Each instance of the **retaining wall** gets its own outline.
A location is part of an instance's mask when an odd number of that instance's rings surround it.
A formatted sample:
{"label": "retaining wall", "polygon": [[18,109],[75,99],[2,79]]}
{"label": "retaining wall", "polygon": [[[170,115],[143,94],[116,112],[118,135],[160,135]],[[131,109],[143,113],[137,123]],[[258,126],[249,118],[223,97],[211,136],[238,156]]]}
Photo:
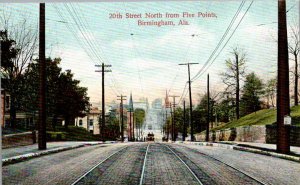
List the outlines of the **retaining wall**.
{"label": "retaining wall", "polygon": [[2,148],[9,148],[13,147],[29,145],[33,144],[37,142],[37,137],[36,132],[25,132],[23,133],[11,134],[2,136]]}
{"label": "retaining wall", "polygon": [[[215,131],[210,132],[210,141],[234,141],[247,142],[266,143],[275,144],[276,142],[276,125],[264,125],[262,126],[258,125],[254,125],[252,126],[247,126],[221,130]],[[300,127],[292,126],[290,126],[290,141],[292,146],[300,146]],[[201,132],[203,133],[197,134],[195,135],[196,139],[196,141],[205,141],[205,132]]]}

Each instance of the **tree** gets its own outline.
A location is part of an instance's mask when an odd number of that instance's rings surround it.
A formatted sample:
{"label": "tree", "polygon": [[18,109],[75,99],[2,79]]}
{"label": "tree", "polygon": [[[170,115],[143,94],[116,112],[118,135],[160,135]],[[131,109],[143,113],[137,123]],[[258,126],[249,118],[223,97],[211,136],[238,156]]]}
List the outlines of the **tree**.
{"label": "tree", "polygon": [[83,117],[84,113],[87,109],[89,105],[89,99],[87,96],[87,88],[79,86],[80,81],[73,79],[73,75],[70,70],[68,70],[60,74],[59,82],[58,91],[57,91],[59,95],[56,109],[58,113],[64,117],[65,123],[65,128],[68,129],[68,127],[71,123],[71,120],[74,120],[75,117]]}
{"label": "tree", "polygon": [[139,131],[139,136],[141,133],[141,129],[143,125],[145,118],[145,110],[143,109],[138,108],[134,110],[135,122],[135,126]]}
{"label": "tree", "polygon": [[[120,136],[119,125],[119,121],[116,116],[116,109],[114,109],[110,111],[108,116],[106,120],[105,129],[105,137],[106,139],[110,139],[114,140],[118,138]],[[99,120],[99,123],[101,123],[101,120]],[[98,117],[101,118],[101,117],[102,116]]]}
{"label": "tree", "polygon": [[299,29],[299,27],[297,26],[290,26],[289,36],[288,49],[290,54],[293,55],[294,58],[292,59],[295,61],[294,72],[293,72],[295,80],[294,85],[294,104],[295,106],[298,105],[298,81],[299,77],[298,66],[298,57],[300,49]]}
{"label": "tree", "polygon": [[[268,80],[266,84],[265,93],[267,100],[267,107],[270,108],[270,106],[275,107],[276,90],[277,84],[277,79],[272,79]],[[271,106],[270,104],[271,102]]]}
{"label": "tree", "polygon": [[262,80],[257,77],[254,72],[252,72],[246,76],[246,80],[243,89],[243,93],[241,102],[243,111],[242,110],[242,115],[246,115],[261,109],[261,105],[260,96],[264,93],[263,90],[263,85]]}
{"label": "tree", "polygon": [[226,72],[221,74],[223,82],[227,85],[225,92],[230,92],[231,94],[235,94],[235,99],[236,115],[236,119],[240,119],[240,108],[239,103],[240,105],[240,83],[245,74],[245,62],[246,64],[245,54],[243,51],[236,48],[235,47],[231,53],[234,55],[234,59],[228,59],[225,61],[227,69],[227,71]]}
{"label": "tree", "polygon": [[[48,117],[52,117],[52,127],[55,131],[55,127],[57,124],[57,118],[62,116],[65,120],[65,127],[67,128],[73,118],[78,117],[83,117],[88,108],[89,104],[89,99],[87,96],[87,88],[81,87],[79,85],[80,81],[73,79],[73,75],[70,70],[63,72],[59,66],[61,59],[57,58],[54,59],[48,58],[46,60],[46,80],[47,86],[46,93],[47,113]],[[23,110],[29,112],[33,112],[37,111],[38,105],[38,81],[37,81],[39,73],[38,72],[38,65],[37,60],[34,62],[29,64],[27,69],[24,74],[24,79],[26,86],[22,91],[23,92],[22,97],[20,100],[23,106]]]}
{"label": "tree", "polygon": [[16,123],[16,112],[19,108],[20,88],[23,73],[27,66],[33,59],[36,53],[37,49],[37,44],[38,38],[37,29],[28,29],[32,26],[27,23],[25,19],[20,23],[13,25],[10,20],[5,18],[6,17],[1,17],[0,22],[3,26],[3,30],[0,31],[1,37],[0,39],[4,46],[1,53],[3,53],[1,57],[1,71],[6,83],[3,83],[3,87],[10,95],[10,124],[13,129]]}

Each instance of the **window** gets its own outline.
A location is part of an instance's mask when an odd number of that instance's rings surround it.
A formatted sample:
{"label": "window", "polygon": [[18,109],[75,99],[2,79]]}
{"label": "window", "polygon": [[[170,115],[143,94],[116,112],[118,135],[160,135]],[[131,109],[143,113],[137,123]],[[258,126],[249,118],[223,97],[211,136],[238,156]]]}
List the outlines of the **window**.
{"label": "window", "polygon": [[79,126],[82,126],[83,123],[81,119],[79,121]]}
{"label": "window", "polygon": [[92,126],[93,126],[93,119],[90,119],[89,121],[89,125]]}
{"label": "window", "polygon": [[90,130],[90,133],[93,134],[93,130]]}

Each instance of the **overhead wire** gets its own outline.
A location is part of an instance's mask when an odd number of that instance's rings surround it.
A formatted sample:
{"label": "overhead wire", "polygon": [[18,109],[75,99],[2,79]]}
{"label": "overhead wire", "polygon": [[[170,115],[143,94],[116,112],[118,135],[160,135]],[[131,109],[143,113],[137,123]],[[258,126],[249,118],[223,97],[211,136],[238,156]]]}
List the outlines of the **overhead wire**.
{"label": "overhead wire", "polygon": [[245,3],[245,1],[242,1],[235,14],[231,20],[228,26],[220,40],[215,48],[211,54],[208,59],[202,67],[192,79],[191,79],[192,81],[198,77],[199,75],[204,69],[209,62],[213,57],[217,51],[228,34],[234,23],[239,14]]}
{"label": "overhead wire", "polygon": [[207,68],[203,71],[195,78],[193,78],[193,82],[194,81],[200,78],[208,69],[214,62],[218,57],[226,46],[234,34],[244,18],[247,13],[251,7],[253,3],[253,0],[248,7],[245,13],[244,13],[242,17],[233,31],[228,39],[219,52],[211,62]]}

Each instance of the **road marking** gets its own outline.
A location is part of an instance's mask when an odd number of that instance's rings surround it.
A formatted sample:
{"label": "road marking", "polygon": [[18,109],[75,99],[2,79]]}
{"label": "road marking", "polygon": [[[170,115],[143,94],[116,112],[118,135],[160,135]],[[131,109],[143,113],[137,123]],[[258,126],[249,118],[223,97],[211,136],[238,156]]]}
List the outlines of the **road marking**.
{"label": "road marking", "polygon": [[192,174],[196,180],[197,180],[200,185],[203,185],[201,181],[199,179],[195,174],[185,162],[172,150],[169,146],[165,145],[177,158],[181,161]]}
{"label": "road marking", "polygon": [[77,183],[92,171],[104,162],[114,155],[118,153],[128,147],[129,146],[126,146],[121,149],[117,151],[110,155],[106,158],[105,159],[98,163],[92,168],[84,174],[74,182],[70,185],[75,185]]}
{"label": "road marking", "polygon": [[142,172],[140,180],[140,185],[144,184],[143,183],[144,174],[146,163],[147,156],[148,152],[148,149],[150,144],[147,145],[146,153],[144,159],[144,161],[143,165]]}

